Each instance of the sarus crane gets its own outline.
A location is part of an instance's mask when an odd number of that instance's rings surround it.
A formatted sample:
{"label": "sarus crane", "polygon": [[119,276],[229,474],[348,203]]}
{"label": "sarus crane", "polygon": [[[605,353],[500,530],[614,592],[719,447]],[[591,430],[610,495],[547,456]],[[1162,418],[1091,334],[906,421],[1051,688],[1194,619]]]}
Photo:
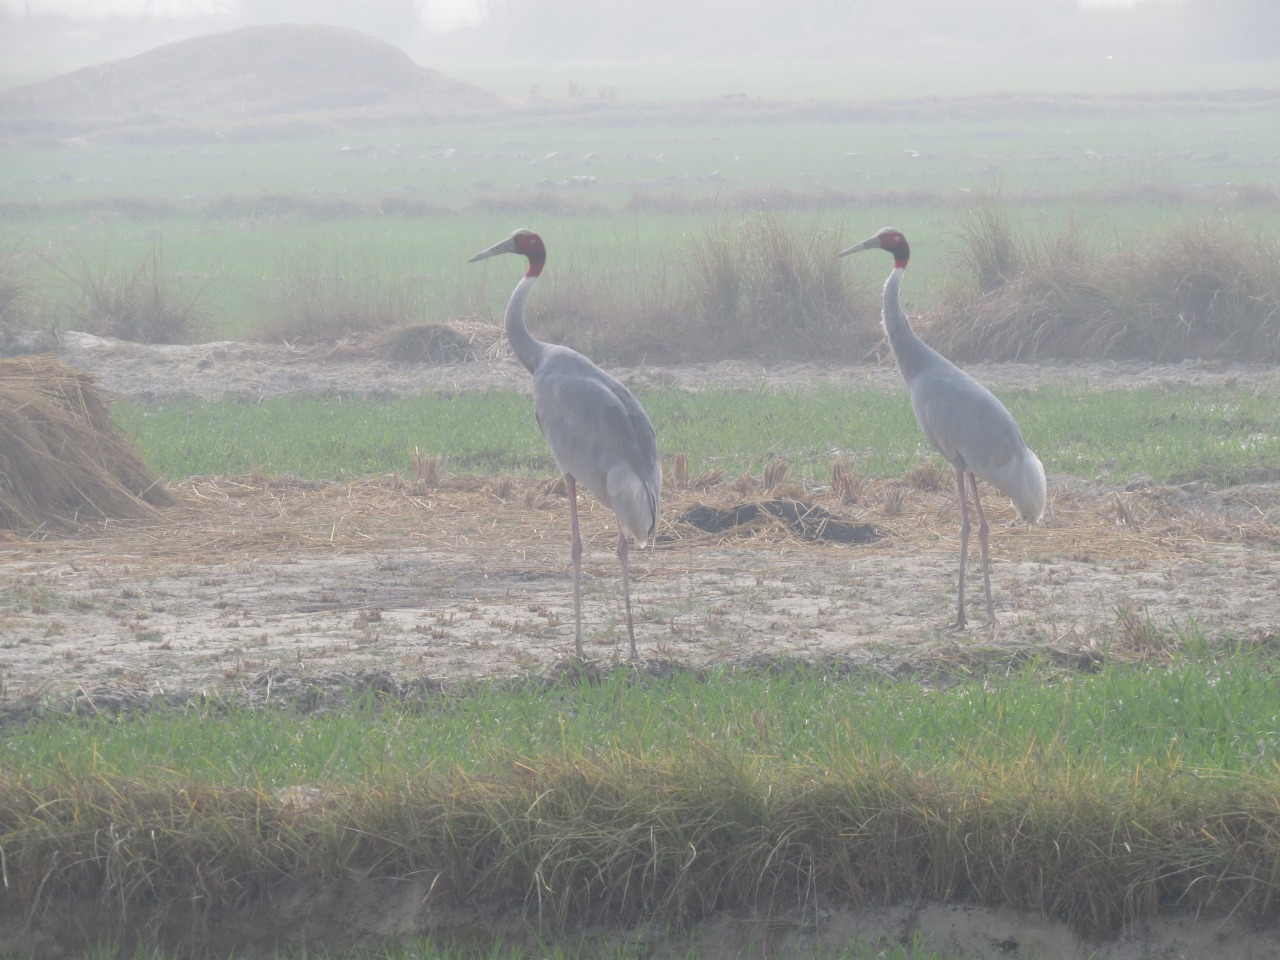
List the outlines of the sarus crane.
{"label": "sarus crane", "polygon": [[660,511],[661,473],[655,430],[642,407],[629,389],[582,354],[567,347],[539,341],[529,333],[524,320],[524,303],[545,265],[547,256],[543,239],[530,229],[518,229],[504,240],[470,258],[472,262],[511,252],[527,257],[528,271],[515,287],[505,312],[505,332],[516,356],[533,376],[533,396],[537,423],[565,480],[570,510],[576,654],[583,659],[580,573],[582,546],[579,530],[576,485],[580,481],[592,495],[615,513],[631,658],[638,658],[631,607],[627,535],[632,535],[640,549],[654,539]]}
{"label": "sarus crane", "polygon": [[900,286],[911,252],[902,232],[887,226],[874,236],[837,254],[841,257],[868,249],[881,249],[893,255],[894,267],[884,286],[882,321],[891,349],[908,388],[915,418],[928,440],[954,468],[961,513],[957,629],[966,627],[964,598],[966,553],[971,530],[965,485],[971,489],[977,516],[988,621],[994,621],[988,554],[988,524],[978,495],[978,477],[1007,494],[1023,520],[1031,524],[1041,519],[1047,504],[1047,480],[1040,460],[1025,443],[1019,427],[1005,406],[985,387],[930,347],[913,331],[900,303]]}

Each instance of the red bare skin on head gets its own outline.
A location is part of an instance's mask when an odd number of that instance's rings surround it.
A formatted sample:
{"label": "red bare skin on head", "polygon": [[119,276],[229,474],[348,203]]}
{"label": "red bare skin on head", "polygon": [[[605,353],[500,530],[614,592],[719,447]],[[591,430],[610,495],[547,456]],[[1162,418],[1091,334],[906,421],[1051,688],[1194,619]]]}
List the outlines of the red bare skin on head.
{"label": "red bare skin on head", "polygon": [[542,239],[536,233],[518,234],[515,243],[516,252],[526,256],[529,262],[529,266],[526,277],[538,277],[545,264],[546,258],[546,251]]}
{"label": "red bare skin on head", "polygon": [[881,231],[878,235],[880,242],[880,248],[890,253],[894,258],[896,268],[905,268],[908,264],[910,253],[909,246],[903,234],[897,230],[887,229]]}

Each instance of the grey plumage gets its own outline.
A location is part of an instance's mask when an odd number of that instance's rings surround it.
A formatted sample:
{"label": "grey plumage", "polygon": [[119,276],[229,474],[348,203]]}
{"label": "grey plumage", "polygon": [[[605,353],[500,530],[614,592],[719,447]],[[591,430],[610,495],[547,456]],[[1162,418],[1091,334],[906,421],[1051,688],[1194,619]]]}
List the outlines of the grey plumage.
{"label": "grey plumage", "polygon": [[965,559],[970,531],[966,487],[971,488],[978,521],[988,621],[995,619],[990,586],[988,547],[988,526],[978,494],[977,477],[1007,494],[1024,521],[1032,524],[1042,518],[1047,502],[1047,482],[1042,464],[1025,443],[1017,423],[1001,402],[984,386],[936,352],[916,335],[900,305],[900,284],[911,252],[903,234],[888,226],[873,237],[841,252],[840,257],[867,249],[882,249],[894,255],[895,266],[884,286],[882,322],[893,353],[907,385],[916,419],[927,439],[954,467],[961,510],[961,543],[956,628],[966,626],[964,603]]}
{"label": "grey plumage", "polygon": [[576,653],[582,658],[580,582],[581,542],[577,518],[576,483],[580,481],[597,500],[615,512],[619,535],[617,551],[621,565],[631,657],[638,657],[630,602],[627,533],[635,538],[640,549],[655,537],[660,510],[661,472],[655,432],[640,403],[626,387],[576,350],[536,340],[528,331],[523,318],[524,303],[546,261],[545,245],[537,233],[521,228],[505,240],[471,257],[471,262],[507,252],[527,256],[530,268],[511,296],[505,315],[506,333],[516,355],[533,376],[533,393],[537,422],[565,479],[570,506],[574,592]]}

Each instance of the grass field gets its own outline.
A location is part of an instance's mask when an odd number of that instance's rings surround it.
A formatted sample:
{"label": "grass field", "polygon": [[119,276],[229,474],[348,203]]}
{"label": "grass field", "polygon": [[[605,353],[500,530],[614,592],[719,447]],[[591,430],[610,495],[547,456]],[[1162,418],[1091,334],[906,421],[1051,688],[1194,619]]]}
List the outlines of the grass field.
{"label": "grass field", "polygon": [[[938,894],[1042,907],[1100,933],[1170,897],[1266,912],[1277,852],[1266,808],[1275,786],[1275,658],[1260,648],[1214,649],[1187,635],[1181,652],[1165,665],[1118,665],[1085,675],[1035,661],[996,676],[893,680],[873,675],[838,677],[810,667],[638,681],[625,671],[558,687],[479,688],[470,697],[433,697],[408,711],[366,700],[341,711],[310,716],[217,709],[151,713],[129,721],[59,718],[6,733],[6,748],[22,762],[3,780],[9,872],[21,891],[69,892],[103,869],[122,901],[187,885],[202,862],[306,878],[377,861],[379,872],[442,871],[442,883],[485,891],[519,890],[547,864],[537,915],[547,924],[644,916],[677,922],[779,896],[797,882],[876,899],[863,885],[916,875],[911,861],[930,850],[923,882]],[[60,868],[81,832],[107,828],[123,838],[92,861]],[[285,799],[301,784],[322,784],[320,806],[290,814]],[[219,871],[198,881],[206,896],[219,897],[236,874]],[[268,831],[256,841],[237,823],[247,802]],[[633,839],[634,821],[647,824],[643,845]],[[678,853],[693,846],[698,866]],[[494,850],[486,867],[476,848]],[[1233,814],[1215,812],[1228,796]]]}
{"label": "grass field", "polygon": [[[918,266],[911,291],[915,310],[933,305],[956,253],[956,225],[979,192],[1000,189],[1015,228],[1053,229],[1072,216],[1095,232],[1101,244],[1123,249],[1147,231],[1206,216],[1230,216],[1241,231],[1280,226],[1274,159],[1280,152],[1280,127],[1269,101],[1167,103],[1147,93],[1177,88],[1174,73],[1084,71],[1068,89],[1115,98],[1083,108],[1035,98],[1058,82],[1053,76],[1013,70],[978,73],[952,83],[928,72],[902,96],[935,96],[908,106],[834,110],[800,99],[767,111],[711,105],[583,115],[558,107],[542,118],[357,131],[258,142],[113,143],[9,149],[1,192],[0,247],[25,252],[33,291],[32,319],[65,325],[75,314],[75,293],[50,265],[78,258],[103,270],[126,269],[162,243],[167,272],[181,285],[198,291],[216,337],[260,335],[278,315],[299,250],[396,287],[426,320],[500,311],[511,281],[504,270],[468,268],[466,258],[522,224],[544,233],[552,255],[548,279],[572,272],[608,282],[631,271],[652,276],[679,270],[690,236],[774,208],[806,229],[821,227],[852,242],[891,222],[911,236]],[[936,99],[939,89],[954,93],[1012,91],[1028,99],[1016,103]],[[1207,85],[1261,84],[1261,73],[1214,72]],[[695,72],[668,82],[700,90],[720,82]],[[855,78],[848,85],[866,97],[875,95]],[[653,99],[668,89],[654,76]]]}
{"label": "grass field", "polygon": [[[249,709],[225,692],[135,714],[47,712],[0,728],[0,912],[25,919],[65,902],[119,918],[261,898],[282,878],[320,890],[344,877],[399,878],[447,901],[503,905],[517,935],[487,925],[465,937],[305,956],[474,958],[648,956],[644,942],[575,938],[594,923],[628,932],[641,922],[687,929],[718,913],[784,918],[761,938],[804,924],[823,897],[867,905],[916,899],[1009,906],[1063,921],[1095,939],[1175,908],[1272,927],[1280,884],[1274,631],[1157,621],[1122,606],[1098,610],[1094,621],[1122,619],[1123,645],[1068,631],[1076,660],[952,641],[931,670],[906,675],[781,662],[701,672],[567,671],[556,681],[454,685],[400,702],[374,694],[330,710]],[[626,291],[673,276],[692,258],[690,241],[770,211],[837,250],[891,221],[913,239],[910,309],[934,307],[956,268],[959,227],[974,201],[997,187],[1011,225],[1034,233],[1078,217],[1108,251],[1206,216],[1232,225],[1227,235],[1280,231],[1276,108],[1237,100],[1169,101],[1145,94],[1274,86],[1259,70],[918,71],[890,90],[878,76],[837,67],[652,73],[627,65],[456,67],[519,97],[534,76],[551,97],[568,84],[616,87],[625,109],[649,100],[682,101],[590,123],[560,106],[535,119],[234,142],[7,147],[0,238],[24,288],[23,322],[69,325],[83,295],[75,275],[129,273],[158,254],[166,281],[203,304],[211,337],[255,337],[275,328],[296,283],[343,274],[370,288],[392,289],[412,317],[498,316],[521,265],[465,261],[521,224],[541,230],[552,252],[543,297],[585,275]],[[555,471],[523,393],[497,390],[385,400],[324,399],[116,404],[114,415],[165,479],[262,473],[348,481],[406,472],[415,450],[444,457],[448,472],[542,477]],[[1228,483],[1280,470],[1273,395],[1241,389],[1128,390],[1001,390],[1049,474],[1122,484],[1141,471],[1157,482]],[[903,392],[817,386],[803,390],[641,390],[665,453],[732,476],[784,458],[803,481],[825,483],[837,458],[870,477],[896,477],[929,457]],[[52,653],[76,604],[120,615],[112,643],[147,643],[147,657],[199,655],[153,626],[166,606],[180,609],[162,555],[142,590],[114,587],[96,564],[56,563],[40,544],[14,561],[107,580],[64,597],[28,568],[0,596],[1,652],[46,648],[70,671],[74,653]],[[229,531],[223,570],[200,580],[236,638],[235,682],[247,686],[271,618],[217,593],[233,566],[255,571],[295,535],[279,522],[280,547]],[[1213,526],[1163,528],[1165,516],[1146,530],[1124,529],[1133,575],[1176,594],[1201,556],[1170,557]],[[492,581],[495,590],[561,589],[546,567],[563,518],[544,512]],[[1061,563],[1020,546],[1017,577],[1038,577],[1064,597],[1120,563],[1089,543]],[[848,941],[804,946],[815,959],[968,960],[926,942]],[[644,626],[730,616],[732,590],[705,598],[687,573]],[[1251,529],[1230,543],[1263,592],[1274,540]],[[853,599],[787,572],[757,592],[852,605]],[[725,93],[798,98],[764,114],[692,102]],[[874,553],[875,572],[841,590],[889,592],[905,558]],[[841,112],[803,101],[835,87],[894,102]],[[178,956],[102,935],[92,958]],[[888,263],[858,257],[847,269],[873,300]],[[1086,108],[1036,96],[1065,91],[1106,101]],[[311,568],[297,564],[297,605],[312,597]],[[427,619],[409,637],[449,631]]]}
{"label": "grass field", "polygon": [[[391,401],[295,398],[186,404],[129,403],[116,406],[117,420],[135,437],[146,462],[168,479],[227,474],[291,474],[307,479],[351,479],[407,471],[415,450],[446,458],[450,472],[488,474],[555,474],[555,466],[534,421],[528,398],[514,391],[496,391],[404,398]],[[1078,390],[1052,388],[1004,397],[1049,472],[1124,484],[1136,473],[1147,473],[1158,483],[1204,479],[1218,484],[1280,468],[1280,440],[1273,427],[1274,397],[1231,390]],[[905,391],[850,390],[821,386],[806,391],[662,391],[641,394],[668,459],[678,451],[688,454],[692,472],[719,468],[732,477],[747,471],[759,475],[769,460],[789,460],[795,477],[826,482],[833,459],[844,459],[869,476],[897,476],[932,454],[916,428]]]}

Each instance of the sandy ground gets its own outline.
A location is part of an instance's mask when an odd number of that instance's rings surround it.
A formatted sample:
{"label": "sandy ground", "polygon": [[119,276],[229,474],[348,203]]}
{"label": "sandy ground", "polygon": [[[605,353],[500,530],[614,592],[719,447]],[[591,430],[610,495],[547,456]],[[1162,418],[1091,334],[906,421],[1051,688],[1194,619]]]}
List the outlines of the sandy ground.
{"label": "sandy ground", "polygon": [[[542,671],[573,652],[573,624],[565,499],[542,483],[501,485],[460,478],[420,492],[394,480],[324,485],[271,481],[192,481],[177,488],[183,502],[154,521],[114,522],[90,536],[0,545],[0,576],[7,585],[0,613],[0,669],[6,697],[131,689],[139,693],[225,692],[254,685],[264,675],[382,670],[444,681]],[[1166,645],[1194,624],[1211,635],[1257,636],[1280,632],[1280,530],[1264,517],[1280,515],[1280,488],[1261,485],[1210,495],[1156,488],[1124,492],[1056,482],[1050,521],[1032,529],[1013,525],[1008,503],[991,504],[995,625],[984,625],[979,580],[970,581],[970,629],[953,632],[959,516],[948,494],[869,482],[862,504],[844,505],[821,493],[817,505],[880,529],[883,538],[865,546],[805,540],[776,520],[707,535],[679,519],[693,503],[737,501],[731,490],[669,495],[656,550],[632,554],[637,636],[642,655],[705,665],[784,655],[808,658],[850,657],[885,663],[990,648],[1080,650]],[[584,639],[590,656],[625,655],[625,628],[611,514],[589,503],[584,512]],[[907,498],[899,513],[885,510],[898,495]]]}
{"label": "sandy ground", "polygon": [[[68,363],[95,373],[105,388],[119,395],[140,399],[157,399],[237,397],[251,399],[290,394],[390,397],[422,393],[505,387],[529,390],[528,373],[505,351],[488,346],[502,337],[496,326],[481,337],[492,361],[440,364],[404,364],[378,360],[320,357],[315,349],[235,342],[150,346],[70,332],[42,342]],[[1249,365],[1202,361],[1165,364],[1119,361],[1083,364],[999,364],[966,366],[968,371],[993,388],[1022,388],[1051,383],[1083,388],[1162,387],[1172,390],[1195,386],[1228,385],[1280,393],[1280,369],[1272,365]],[[611,368],[610,372],[634,386],[674,385],[685,389],[746,387],[797,388],[824,382],[902,389],[900,376],[893,364],[838,366],[798,363],[767,366],[744,360],[680,366]]]}
{"label": "sandy ground", "polygon": [[[0,709],[16,719],[37,705],[70,700],[86,707],[213,694],[265,699],[336,690],[359,676],[438,683],[545,671],[572,654],[574,634],[565,499],[552,482],[447,477],[430,488],[389,477],[360,483],[316,484],[269,478],[195,479],[175,488],[180,503],[147,520],[112,522],[71,536],[0,540]],[[1115,488],[1053,476],[1049,518],[1033,529],[1014,524],[1008,502],[989,496],[996,624],[984,624],[979,578],[970,580],[970,628],[953,631],[959,514],[950,493],[869,479],[853,502],[840,502],[826,489],[667,489],[657,548],[632,555],[636,630],[642,658],[700,665],[737,664],[783,656],[860,661],[891,670],[942,659],[954,664],[1015,652],[1051,651],[1067,657],[1158,656],[1188,630],[1269,639],[1280,632],[1280,485]],[[131,397],[264,396],[280,392],[385,394],[527,384],[523,371],[508,359],[440,366],[399,366],[373,361],[320,361],[288,348],[235,344],[147,348],[73,334],[60,346],[63,360],[97,373],[106,389]],[[1105,944],[1085,944],[1048,921],[983,910],[918,905],[866,913],[832,907],[825,922],[791,924],[792,947],[753,955],[780,955],[842,932],[896,938],[922,932],[971,956],[1115,957],[1280,956],[1276,932],[1174,916]],[[1164,367],[1113,364],[1063,367],[1001,366],[976,370],[997,388],[1041,383],[1182,385],[1220,383],[1276,392],[1280,379],[1273,368],[1186,364]],[[626,638],[611,514],[584,503],[584,637],[589,657],[624,657]],[[727,505],[789,495],[877,529],[881,536],[866,545],[805,538],[778,520],[707,534],[681,519],[694,504]],[[892,367],[758,369],[749,363],[621,372],[636,382],[802,385],[824,380],[900,386]],[[701,930],[705,956],[744,956],[751,922],[720,917]],[[408,898],[401,909],[367,914],[371,934],[397,933],[432,922]],[[676,955],[679,943],[654,940],[653,956]],[[369,893],[357,885],[332,896],[359,899]]]}

